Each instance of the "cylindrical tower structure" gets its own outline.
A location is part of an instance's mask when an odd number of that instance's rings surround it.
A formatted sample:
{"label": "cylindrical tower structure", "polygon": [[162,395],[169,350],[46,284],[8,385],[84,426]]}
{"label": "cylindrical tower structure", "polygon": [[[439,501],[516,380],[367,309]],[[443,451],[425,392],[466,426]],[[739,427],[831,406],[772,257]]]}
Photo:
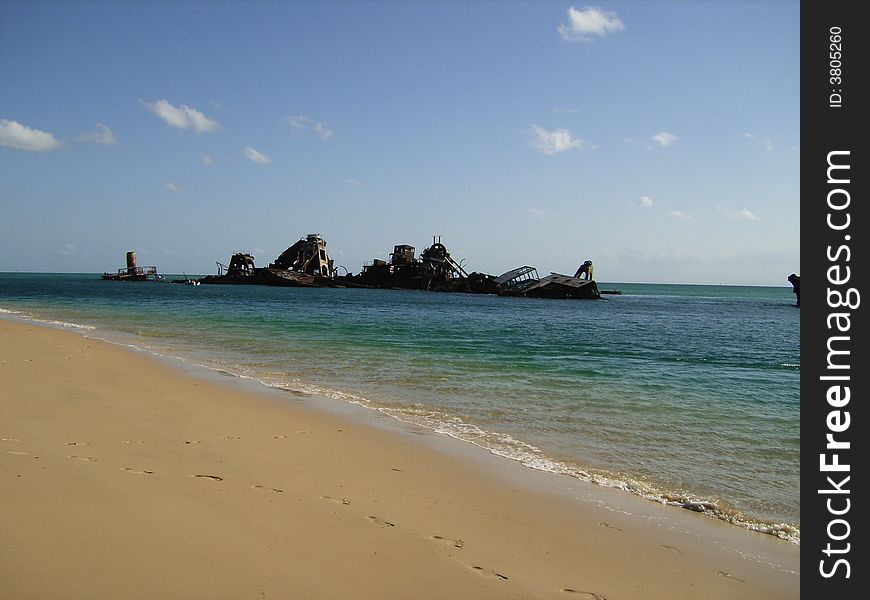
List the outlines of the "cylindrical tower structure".
{"label": "cylindrical tower structure", "polygon": [[136,269],[136,253],[133,251],[128,251],[126,254],[126,262],[128,274],[134,274]]}

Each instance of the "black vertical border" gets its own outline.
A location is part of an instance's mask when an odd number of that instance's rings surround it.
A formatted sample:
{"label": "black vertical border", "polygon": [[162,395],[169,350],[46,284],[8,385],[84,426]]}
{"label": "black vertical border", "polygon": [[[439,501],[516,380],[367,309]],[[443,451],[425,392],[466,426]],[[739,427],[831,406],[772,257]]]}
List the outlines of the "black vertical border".
{"label": "black vertical border", "polygon": [[[870,535],[866,528],[867,494],[858,491],[869,487],[866,466],[868,451],[867,381],[870,376],[866,319],[870,295],[863,294],[867,289],[868,267],[865,236],[870,236],[865,182],[870,174],[866,150],[870,107],[865,89],[870,67],[866,40],[870,33],[870,22],[858,15],[862,2],[839,0],[801,3],[801,167],[801,266],[806,284],[801,304],[801,593],[805,598],[846,599],[867,597],[869,565],[866,549]],[[837,440],[851,442],[848,450],[826,450],[829,412],[833,410],[849,411],[850,424],[848,430],[834,434]],[[850,387],[851,397],[849,404],[838,409],[829,405],[826,394],[833,382],[820,379],[831,374],[848,375],[849,381],[836,382]],[[849,336],[848,342],[837,341],[839,349],[849,349],[850,355],[838,361],[851,367],[834,372],[828,368],[828,340],[834,335]],[[848,156],[840,154],[836,161],[851,165],[847,177],[844,170],[836,171],[850,180],[848,184],[828,184],[828,154],[833,151],[849,151]],[[862,294],[857,308],[830,307],[829,290],[845,292],[852,287]],[[838,453],[840,463],[851,465],[848,472],[821,472],[820,455]],[[828,194],[835,189],[846,189],[850,199],[848,207],[834,212],[828,205]],[[831,47],[832,28],[840,28],[840,82],[832,81],[836,47]],[[829,328],[829,314],[849,312],[849,332]],[[842,488],[850,490],[848,494],[826,494],[819,491],[832,488],[826,477],[830,476],[839,484],[846,474],[851,478]],[[823,577],[822,569],[830,574],[838,557],[849,561],[849,578],[842,563],[831,577]],[[844,508],[848,497],[850,510],[841,516],[832,515],[825,503],[831,498],[835,510]],[[839,521],[830,530],[837,538],[849,531],[845,540],[830,540],[828,528],[832,520],[840,518],[848,522],[848,527]],[[837,232],[828,225],[829,212],[835,224],[843,224],[848,212],[849,228]],[[830,275],[842,278],[848,265],[850,281],[835,286],[829,279]],[[833,203],[844,204],[845,195],[836,192]],[[834,260],[828,258],[844,245],[849,247]],[[829,542],[832,548],[849,552],[825,554]],[[828,272],[834,265],[840,265],[839,271]]]}

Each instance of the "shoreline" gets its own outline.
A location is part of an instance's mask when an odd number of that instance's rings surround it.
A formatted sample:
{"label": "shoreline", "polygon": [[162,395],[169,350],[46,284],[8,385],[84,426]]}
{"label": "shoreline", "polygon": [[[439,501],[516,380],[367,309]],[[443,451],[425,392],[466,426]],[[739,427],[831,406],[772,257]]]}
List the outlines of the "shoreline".
{"label": "shoreline", "polygon": [[791,598],[799,595],[799,546],[766,534],[752,532],[689,511],[658,505],[628,493],[539,471],[362,408],[331,402],[329,410],[236,380],[202,376],[191,369],[69,331],[0,318],[0,371],[3,377],[0,436],[4,544],[0,564],[0,590],[4,595],[84,597],[287,597],[336,597],[365,594],[380,597],[486,597],[673,598]]}
{"label": "shoreline", "polygon": [[[800,529],[798,523],[748,515],[727,503],[722,504],[715,496],[707,497],[680,490],[674,491],[647,482],[628,472],[612,471],[605,468],[590,468],[549,456],[536,447],[504,434],[496,434],[467,422],[461,428],[445,426],[445,419],[425,419],[407,414],[400,408],[381,405],[354,392],[315,385],[300,384],[292,386],[222,364],[208,365],[208,354],[177,355],[168,348],[150,347],[147,339],[140,339],[133,334],[100,327],[36,316],[16,310],[0,308],[0,319],[5,317],[15,321],[74,331],[86,337],[106,342],[127,350],[135,351],[175,369],[183,369],[194,375],[228,385],[234,378],[242,388],[255,393],[278,393],[283,398],[306,399],[314,410],[335,411],[397,430],[404,427],[419,428],[439,438],[445,437],[515,463],[523,468],[571,478],[577,481],[626,492],[649,501],[702,514],[748,531],[759,532],[800,545]],[[382,424],[378,417],[388,416],[388,421]],[[374,422],[370,413],[377,413]],[[449,441],[444,449],[451,450]],[[504,437],[510,438],[510,444],[504,441]],[[494,440],[495,435],[503,438]]]}

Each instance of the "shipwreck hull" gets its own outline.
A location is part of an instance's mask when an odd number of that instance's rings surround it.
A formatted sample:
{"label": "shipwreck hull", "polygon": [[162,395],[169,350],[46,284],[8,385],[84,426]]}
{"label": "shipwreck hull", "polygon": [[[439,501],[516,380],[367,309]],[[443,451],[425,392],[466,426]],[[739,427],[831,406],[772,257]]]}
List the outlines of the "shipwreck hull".
{"label": "shipwreck hull", "polygon": [[590,279],[583,279],[554,273],[541,279],[536,282],[521,289],[503,291],[499,295],[555,299],[600,299],[600,292],[595,281]]}
{"label": "shipwreck hull", "polygon": [[321,287],[330,286],[332,282],[330,278],[292,271],[278,269],[258,268],[247,275],[210,275],[199,280],[203,284],[248,285],[263,285],[285,287]]}

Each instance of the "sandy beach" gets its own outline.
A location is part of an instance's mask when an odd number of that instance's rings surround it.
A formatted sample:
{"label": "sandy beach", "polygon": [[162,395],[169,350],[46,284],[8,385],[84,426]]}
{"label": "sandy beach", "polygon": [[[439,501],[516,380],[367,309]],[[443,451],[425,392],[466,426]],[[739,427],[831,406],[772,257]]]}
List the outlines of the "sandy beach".
{"label": "sandy beach", "polygon": [[391,598],[766,599],[799,597],[799,547],[768,535],[751,532],[689,511],[663,506],[617,491],[533,471],[423,430],[378,426],[354,415],[313,409],[308,401],[232,382],[223,383],[164,363],[144,354],[71,332],[8,320],[0,321],[0,598],[209,598],[246,599],[319,598]]}

